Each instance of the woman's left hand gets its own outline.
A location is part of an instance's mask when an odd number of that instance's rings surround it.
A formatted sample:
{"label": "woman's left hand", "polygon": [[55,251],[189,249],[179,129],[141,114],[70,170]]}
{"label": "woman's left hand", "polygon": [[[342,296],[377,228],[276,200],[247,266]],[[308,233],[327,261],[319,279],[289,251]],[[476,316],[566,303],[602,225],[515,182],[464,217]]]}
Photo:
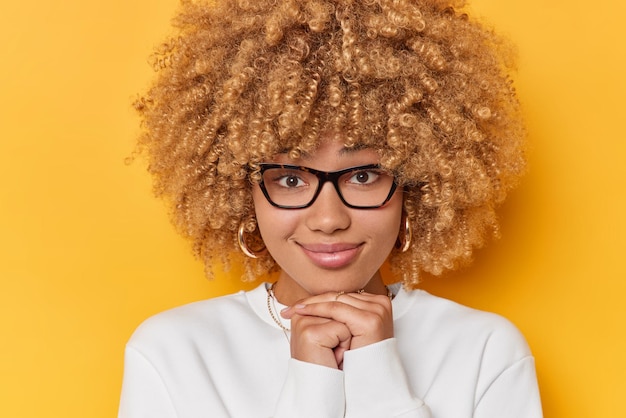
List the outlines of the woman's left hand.
{"label": "woman's left hand", "polygon": [[280,313],[285,319],[292,319],[295,315],[323,318],[343,324],[348,328],[351,334],[349,349],[355,349],[375,343],[393,337],[393,320],[391,299],[387,296],[364,293],[347,293],[343,294],[331,293],[325,293],[304,299]]}

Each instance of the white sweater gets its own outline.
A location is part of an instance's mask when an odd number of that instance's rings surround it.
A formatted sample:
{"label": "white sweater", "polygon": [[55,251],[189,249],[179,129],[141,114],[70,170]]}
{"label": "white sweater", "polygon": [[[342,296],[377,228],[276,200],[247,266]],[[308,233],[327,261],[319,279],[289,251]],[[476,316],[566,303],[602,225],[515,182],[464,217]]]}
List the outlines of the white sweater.
{"label": "white sweater", "polygon": [[383,418],[387,417],[454,418],[538,418],[542,416],[533,358],[523,337],[511,323],[499,316],[471,309],[418,290],[407,292],[396,285],[393,289],[394,338],[345,353],[342,371],[291,359],[289,345],[285,334],[273,321],[268,311],[266,283],[253,290],[190,304],[158,314],[144,322],[133,335],[126,348],[125,367],[119,418],[274,417],[278,418],[327,417]]}

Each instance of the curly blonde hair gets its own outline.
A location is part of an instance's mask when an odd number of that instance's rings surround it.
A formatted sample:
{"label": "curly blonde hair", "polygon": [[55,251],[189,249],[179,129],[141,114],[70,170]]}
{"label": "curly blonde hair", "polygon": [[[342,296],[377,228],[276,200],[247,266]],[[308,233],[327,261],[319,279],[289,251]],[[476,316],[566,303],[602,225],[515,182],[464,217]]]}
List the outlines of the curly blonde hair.
{"label": "curly blonde hair", "polygon": [[148,158],[156,193],[170,202],[175,226],[193,242],[194,252],[203,259],[209,278],[218,259],[228,268],[233,261],[244,262],[246,280],[278,268],[269,254],[258,259],[245,258],[238,252],[237,231],[242,221],[251,239],[263,244],[255,224],[251,188],[258,177],[255,173],[259,163],[283,151],[295,158],[316,149],[324,132],[340,131],[347,147],[365,147],[379,150],[382,166],[392,171],[405,192],[404,209],[413,229],[414,241],[408,252],[391,251],[390,265],[408,287],[418,283],[421,270],[437,275],[470,259],[473,249],[482,245],[487,234],[499,234],[494,210],[524,171],[524,129],[517,99],[508,74],[512,67],[512,48],[491,30],[464,14],[465,1],[447,0],[221,0],[214,3],[184,1],[174,23],[178,33],[162,45],[153,57],[158,76],[149,91],[135,103],[142,118],[143,132],[139,140],[140,149]]}

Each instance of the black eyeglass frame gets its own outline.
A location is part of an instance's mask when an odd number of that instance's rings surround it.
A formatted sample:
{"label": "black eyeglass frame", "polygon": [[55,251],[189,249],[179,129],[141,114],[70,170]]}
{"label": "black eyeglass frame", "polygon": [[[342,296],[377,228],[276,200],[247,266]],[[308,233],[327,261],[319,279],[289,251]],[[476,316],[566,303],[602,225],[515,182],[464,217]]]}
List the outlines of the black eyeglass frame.
{"label": "black eyeglass frame", "polygon": [[[325,183],[331,181],[342,203],[349,208],[356,209],[375,209],[384,206],[392,197],[397,187],[397,184],[394,175],[390,190],[383,202],[377,205],[369,206],[364,206],[352,205],[345,200],[340,190],[338,182],[339,178],[345,174],[353,171],[377,169],[381,169],[380,165],[376,164],[371,164],[360,166],[356,166],[332,172],[327,172],[303,166],[281,164],[259,163],[261,179],[259,185],[266,199],[272,206],[283,209],[302,209],[310,207],[315,201],[319,195]],[[295,206],[290,206],[280,205],[274,202],[270,197],[263,180],[263,173],[269,169],[278,169],[276,168],[298,170],[310,173],[316,176],[319,180],[316,191],[311,199],[307,204]]]}

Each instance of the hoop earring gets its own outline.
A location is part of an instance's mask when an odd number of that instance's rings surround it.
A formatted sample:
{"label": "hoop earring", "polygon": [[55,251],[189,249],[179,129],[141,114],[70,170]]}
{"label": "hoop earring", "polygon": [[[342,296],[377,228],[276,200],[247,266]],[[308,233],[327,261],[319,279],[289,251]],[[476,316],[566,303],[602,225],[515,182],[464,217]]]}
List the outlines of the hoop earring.
{"label": "hoop earring", "polygon": [[412,237],[412,229],[410,221],[407,215],[404,218],[404,234],[399,236],[396,247],[399,248],[401,253],[407,252],[411,245]]}
{"label": "hoop earring", "polygon": [[266,253],[267,250],[265,246],[264,246],[259,250],[254,251],[249,248],[246,243],[244,239],[245,229],[245,224],[242,220],[239,227],[237,237],[238,244],[243,253],[247,256],[254,259],[258,258],[262,255]]}

